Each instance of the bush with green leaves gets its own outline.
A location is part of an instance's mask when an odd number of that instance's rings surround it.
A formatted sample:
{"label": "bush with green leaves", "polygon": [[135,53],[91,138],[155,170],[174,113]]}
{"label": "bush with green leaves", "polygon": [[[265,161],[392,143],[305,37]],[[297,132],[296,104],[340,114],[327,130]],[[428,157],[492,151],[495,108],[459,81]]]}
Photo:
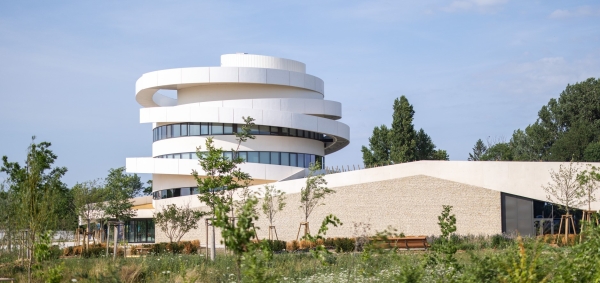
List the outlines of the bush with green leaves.
{"label": "bush with green leaves", "polygon": [[433,251],[429,254],[428,261],[429,265],[435,266],[437,265],[442,268],[441,274],[445,276],[446,280],[450,280],[455,277],[456,273],[460,268],[460,266],[454,254],[458,251],[456,244],[451,239],[456,229],[456,218],[454,214],[452,214],[452,206],[444,205],[443,210],[440,216],[438,216],[438,224],[440,228],[441,235],[437,240],[433,242],[431,249]]}
{"label": "bush with green leaves", "polygon": [[286,241],[276,240],[264,240],[260,241],[265,243],[272,252],[278,252],[285,251],[286,247]]}
{"label": "bush with green leaves", "polygon": [[337,253],[348,252],[353,252],[355,248],[355,239],[351,238],[334,238],[333,241],[334,246]]}

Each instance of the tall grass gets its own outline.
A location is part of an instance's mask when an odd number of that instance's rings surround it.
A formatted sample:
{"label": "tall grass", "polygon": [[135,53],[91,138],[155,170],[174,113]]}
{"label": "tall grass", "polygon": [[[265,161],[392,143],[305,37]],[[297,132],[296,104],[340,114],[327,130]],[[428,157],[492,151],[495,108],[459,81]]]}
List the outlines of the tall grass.
{"label": "tall grass", "polygon": [[[600,278],[600,252],[600,230],[596,229],[586,234],[586,240],[580,244],[561,247],[546,243],[541,239],[529,239],[515,240],[502,236],[487,237],[473,236],[457,236],[451,240],[460,247],[456,255],[457,265],[431,264],[427,260],[434,251],[399,251],[365,248],[363,252],[347,252],[333,253],[327,264],[304,251],[287,252],[275,254],[272,261],[267,263],[265,272],[276,277],[278,282],[527,282],[522,275],[534,281],[545,280],[552,282],[594,282]],[[50,273],[56,274],[59,270],[63,282],[236,282],[234,258],[221,253],[213,263],[198,254],[185,255],[166,253],[155,255],[113,259],[104,257],[92,258],[84,258],[80,257],[57,259],[34,265],[34,282],[46,282]],[[0,276],[16,277],[19,282],[26,282],[26,273],[15,257],[0,259]]]}

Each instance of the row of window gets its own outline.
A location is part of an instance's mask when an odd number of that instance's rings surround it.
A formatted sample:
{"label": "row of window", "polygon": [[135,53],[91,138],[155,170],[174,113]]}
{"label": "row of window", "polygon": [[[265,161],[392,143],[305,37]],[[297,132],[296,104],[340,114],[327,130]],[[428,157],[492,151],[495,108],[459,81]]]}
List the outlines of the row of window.
{"label": "row of window", "polygon": [[125,222],[124,236],[128,243],[155,243],[155,225],[153,219],[136,219],[134,220],[130,220]]}
{"label": "row of window", "polygon": [[[216,123],[180,123],[160,126],[153,129],[153,141],[156,141],[164,139],[188,136],[223,135],[231,135],[241,130],[242,124]],[[326,135],[314,132],[289,128],[268,126],[264,126],[254,125],[251,130],[251,134],[256,135],[267,135],[284,136],[299,137],[320,140],[326,140],[328,139]]]}
{"label": "row of window", "polygon": [[156,191],[152,193],[154,201],[155,200],[165,199],[167,198],[178,197],[182,196],[195,195],[199,193],[199,191],[197,187],[182,187],[184,188],[179,188],[167,189],[159,191]]}
{"label": "row of window", "polygon": [[[281,152],[259,151],[239,151],[238,154],[245,162],[267,164],[291,166],[296,167],[309,168],[310,165],[318,162],[324,169],[324,157],[316,155],[299,153]],[[187,152],[185,153],[179,153],[156,156],[155,158],[182,159],[199,159],[196,152]],[[233,158],[233,151],[224,151],[223,156],[230,159]]]}

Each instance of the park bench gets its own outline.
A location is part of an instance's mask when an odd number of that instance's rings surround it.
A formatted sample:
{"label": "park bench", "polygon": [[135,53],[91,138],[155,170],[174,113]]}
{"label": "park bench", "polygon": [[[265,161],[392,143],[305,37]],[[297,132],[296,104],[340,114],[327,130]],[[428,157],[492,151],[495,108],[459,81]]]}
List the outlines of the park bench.
{"label": "park bench", "polygon": [[407,237],[392,237],[386,239],[386,244],[388,244],[390,248],[404,249],[408,250],[413,249],[422,249],[426,250],[429,248],[429,244],[427,242],[427,236],[409,236]]}
{"label": "park bench", "polygon": [[15,282],[15,279],[13,278],[4,278],[0,277],[0,282]]}

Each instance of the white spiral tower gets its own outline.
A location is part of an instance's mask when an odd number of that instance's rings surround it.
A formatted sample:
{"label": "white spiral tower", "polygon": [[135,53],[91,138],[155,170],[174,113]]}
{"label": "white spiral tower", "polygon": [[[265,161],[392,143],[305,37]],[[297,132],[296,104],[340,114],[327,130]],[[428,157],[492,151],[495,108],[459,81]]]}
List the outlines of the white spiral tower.
{"label": "white spiral tower", "polygon": [[[203,175],[195,153],[197,147],[203,148],[207,137],[212,136],[216,147],[229,150],[238,146],[234,135],[238,126],[244,123],[243,117],[253,117],[257,126],[251,131],[257,138],[243,143],[239,150],[241,156],[247,160],[240,168],[251,175],[255,184],[259,184],[304,177],[310,163],[318,161],[325,164],[325,156],[343,148],[349,144],[350,131],[348,126],[338,121],[343,116],[340,102],[324,100],[324,82],[320,78],[307,74],[305,64],[297,61],[267,56],[239,53],[221,55],[221,67],[198,67],[161,70],[143,74],[136,82],[136,100],[143,107],[140,111],[140,123],[152,123],[152,157],[126,158],[127,173],[152,173],[154,199],[159,200],[195,194],[196,181],[191,174],[193,168]],[[178,91],[176,99],[159,94],[160,89]]]}

